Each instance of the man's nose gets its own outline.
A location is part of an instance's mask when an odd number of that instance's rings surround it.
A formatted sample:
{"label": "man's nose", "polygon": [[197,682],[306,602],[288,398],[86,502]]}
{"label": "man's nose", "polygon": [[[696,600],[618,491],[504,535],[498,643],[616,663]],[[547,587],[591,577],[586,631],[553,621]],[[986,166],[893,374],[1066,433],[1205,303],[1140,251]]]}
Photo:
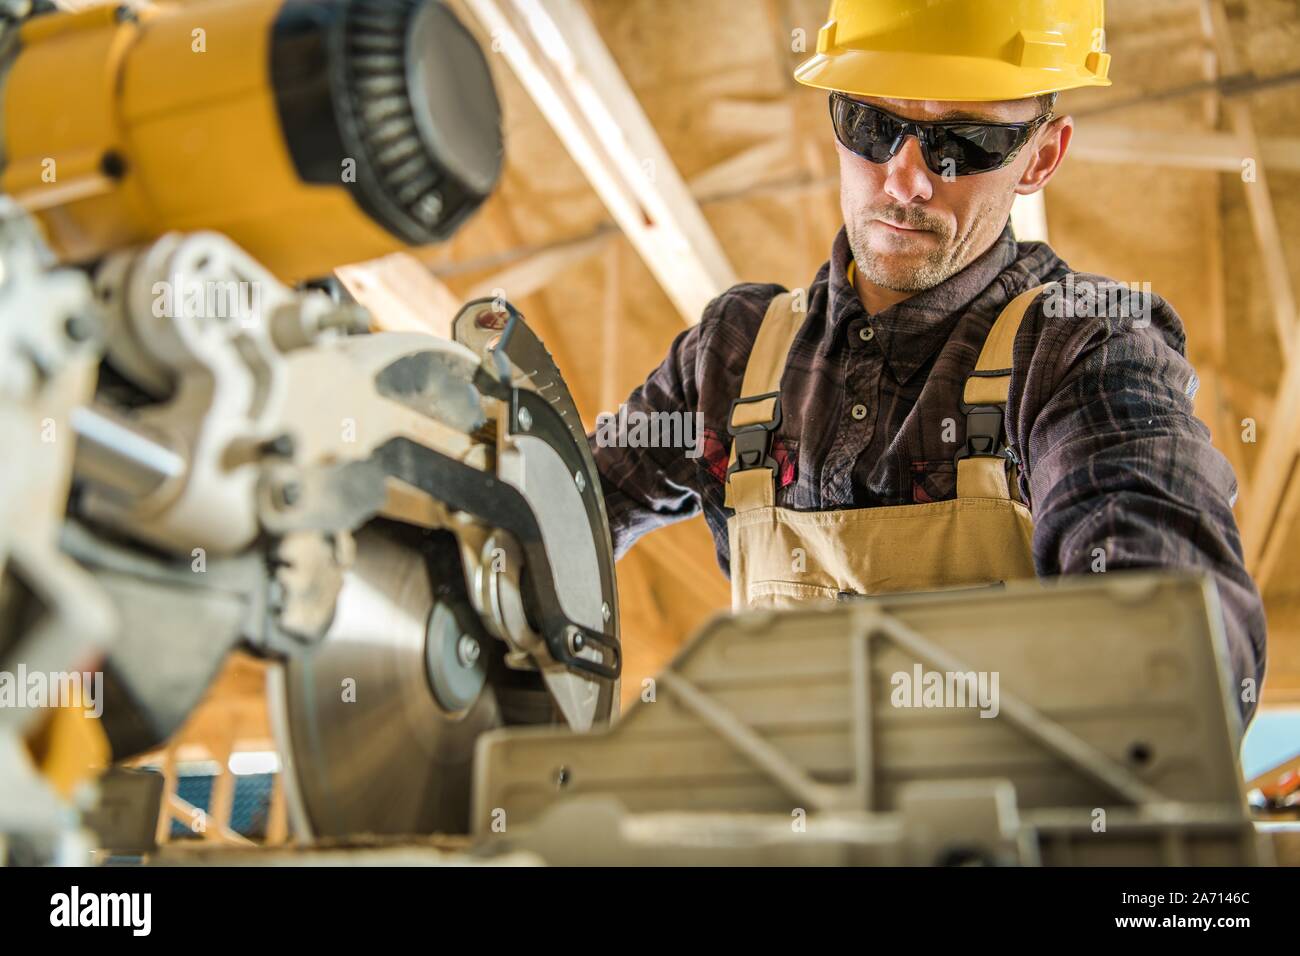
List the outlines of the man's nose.
{"label": "man's nose", "polygon": [[885,192],[896,201],[903,204],[928,201],[933,196],[933,184],[918,141],[915,136],[908,135],[899,151],[886,165]]}

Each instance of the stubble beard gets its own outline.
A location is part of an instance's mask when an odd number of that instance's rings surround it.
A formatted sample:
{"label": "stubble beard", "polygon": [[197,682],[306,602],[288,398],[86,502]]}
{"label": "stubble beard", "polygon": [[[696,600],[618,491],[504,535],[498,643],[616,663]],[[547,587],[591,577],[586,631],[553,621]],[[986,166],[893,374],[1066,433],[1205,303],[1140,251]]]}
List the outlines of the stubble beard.
{"label": "stubble beard", "polygon": [[[880,210],[859,212],[851,221],[846,220],[846,233],[857,270],[865,279],[882,288],[897,292],[918,293],[937,286],[965,268],[976,256],[970,253],[974,226],[958,238],[951,233],[949,224],[932,218],[921,209],[914,207],[891,206]],[[876,219],[929,231],[940,239],[936,247],[922,254],[881,257],[869,245],[868,232],[871,223]]]}

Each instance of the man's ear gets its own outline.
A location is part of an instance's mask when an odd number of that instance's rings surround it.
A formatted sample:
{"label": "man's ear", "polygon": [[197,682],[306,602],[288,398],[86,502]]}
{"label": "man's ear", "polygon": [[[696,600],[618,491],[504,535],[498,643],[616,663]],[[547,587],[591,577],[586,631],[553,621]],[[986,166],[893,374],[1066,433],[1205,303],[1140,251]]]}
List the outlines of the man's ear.
{"label": "man's ear", "polygon": [[1072,137],[1074,126],[1072,116],[1063,116],[1055,119],[1038,131],[1030,162],[1026,167],[1015,189],[1016,194],[1028,195],[1039,191],[1050,181],[1066,155]]}

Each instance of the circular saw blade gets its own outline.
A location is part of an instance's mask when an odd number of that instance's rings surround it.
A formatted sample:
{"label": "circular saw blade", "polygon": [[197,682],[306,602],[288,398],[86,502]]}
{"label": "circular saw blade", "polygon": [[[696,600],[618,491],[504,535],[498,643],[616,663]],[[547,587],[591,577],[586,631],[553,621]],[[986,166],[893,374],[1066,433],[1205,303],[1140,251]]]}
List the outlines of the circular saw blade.
{"label": "circular saw blade", "polygon": [[486,685],[473,704],[457,715],[439,707],[426,674],[426,627],[435,600],[424,555],[391,530],[371,525],[357,533],[355,564],[346,574],[331,627],[321,642],[291,657],[280,669],[277,699],[279,742],[296,827],[312,837],[466,832],[468,824],[472,755],[477,735],[501,722],[493,687]]}

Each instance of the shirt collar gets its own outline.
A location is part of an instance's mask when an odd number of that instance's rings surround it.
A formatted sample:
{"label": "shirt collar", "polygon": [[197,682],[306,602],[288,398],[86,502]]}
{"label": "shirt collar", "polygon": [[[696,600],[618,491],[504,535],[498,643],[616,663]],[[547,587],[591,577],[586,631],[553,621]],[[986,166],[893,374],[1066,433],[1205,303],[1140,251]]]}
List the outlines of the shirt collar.
{"label": "shirt collar", "polygon": [[874,341],[880,348],[894,378],[904,384],[923,367],[946,341],[969,306],[999,275],[1016,261],[1018,253],[1017,243],[1009,225],[990,248],[959,272],[933,288],[921,292],[874,315],[868,315],[851,281],[849,268],[853,261],[845,229],[841,229],[834,242],[831,260],[829,302],[832,325],[850,335],[868,323],[874,331]]}

